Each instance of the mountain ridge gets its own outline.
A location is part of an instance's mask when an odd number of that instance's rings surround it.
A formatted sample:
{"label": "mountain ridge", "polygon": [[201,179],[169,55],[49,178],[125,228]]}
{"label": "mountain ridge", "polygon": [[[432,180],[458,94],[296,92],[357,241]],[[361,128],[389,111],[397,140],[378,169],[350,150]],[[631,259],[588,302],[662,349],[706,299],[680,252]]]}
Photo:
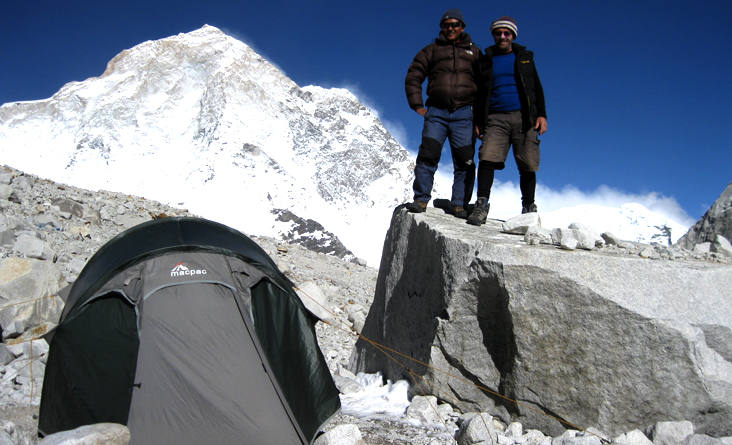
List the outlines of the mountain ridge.
{"label": "mountain ridge", "polygon": [[[381,247],[361,240],[365,232],[381,239],[387,228],[392,207],[408,199],[414,162],[408,152],[388,133],[375,115],[346,90],[300,87],[244,44],[209,25],[195,31],[155,41],[146,41],[113,57],[102,76],[64,85],[50,100],[5,104],[0,109],[3,143],[0,151],[9,165],[53,179],[89,188],[121,191],[181,206],[249,233],[278,237],[289,230],[289,225],[266,216],[274,209],[287,209],[301,218],[316,220],[336,236],[358,256],[378,265]],[[357,218],[342,217],[357,206]]]}

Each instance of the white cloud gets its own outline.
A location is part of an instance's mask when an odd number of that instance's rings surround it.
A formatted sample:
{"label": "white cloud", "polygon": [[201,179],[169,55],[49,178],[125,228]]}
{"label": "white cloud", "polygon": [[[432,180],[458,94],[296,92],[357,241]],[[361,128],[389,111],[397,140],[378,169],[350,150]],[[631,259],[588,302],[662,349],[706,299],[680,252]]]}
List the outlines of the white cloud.
{"label": "white cloud", "polygon": [[[593,191],[583,191],[572,185],[567,185],[557,191],[538,183],[536,194],[536,202],[540,212],[552,212],[556,210],[585,204],[589,204],[613,208],[618,208],[627,203],[639,203],[649,210],[678,224],[689,227],[696,222],[679,204],[674,197],[668,197],[656,192],[651,192],[644,194],[629,193],[603,184]],[[504,182],[496,180],[492,188],[490,200],[491,206],[490,212],[492,217],[500,219],[506,219],[515,216],[521,211],[521,192],[518,184],[510,181]],[[444,166],[441,163],[435,177],[435,187],[440,195],[435,197],[449,199],[452,185],[452,164]],[[475,193],[471,202],[476,198]]]}
{"label": "white cloud", "polygon": [[[656,192],[651,192],[644,194],[629,193],[619,189],[603,185],[592,191],[582,191],[572,185],[567,185],[559,190],[551,189],[538,183],[536,194],[536,202],[541,212],[551,212],[562,208],[573,207],[584,204],[590,204],[607,207],[618,208],[623,204],[636,203],[661,216],[689,228],[695,222],[673,197],[668,197]],[[520,209],[521,192],[518,184],[511,182],[496,182],[491,192],[492,210],[507,209],[505,213],[515,213],[515,208]]]}

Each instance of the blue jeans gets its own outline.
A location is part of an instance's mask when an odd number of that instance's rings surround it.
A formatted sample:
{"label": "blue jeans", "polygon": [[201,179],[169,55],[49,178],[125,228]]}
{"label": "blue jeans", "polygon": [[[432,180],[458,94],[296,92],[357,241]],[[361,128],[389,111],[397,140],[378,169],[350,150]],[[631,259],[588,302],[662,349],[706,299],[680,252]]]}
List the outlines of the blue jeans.
{"label": "blue jeans", "polygon": [[452,206],[467,206],[471,199],[475,180],[475,164],[473,160],[475,153],[475,137],[473,127],[473,111],[471,106],[466,106],[453,111],[432,107],[428,109],[425,119],[422,135],[422,143],[419,149],[415,167],[414,194],[414,199],[426,202],[430,201],[434,179],[434,175],[437,169],[445,140],[449,138],[454,169],[454,176],[451,199]]}

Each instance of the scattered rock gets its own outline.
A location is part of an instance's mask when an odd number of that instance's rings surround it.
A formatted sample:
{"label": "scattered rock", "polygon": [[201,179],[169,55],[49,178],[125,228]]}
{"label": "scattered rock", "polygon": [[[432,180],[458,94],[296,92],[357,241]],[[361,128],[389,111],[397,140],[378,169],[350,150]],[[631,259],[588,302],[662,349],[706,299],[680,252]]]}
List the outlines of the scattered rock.
{"label": "scattered rock", "polygon": [[548,230],[537,225],[529,227],[525,235],[524,241],[528,244],[532,245],[541,244],[552,244],[553,241],[552,236],[552,232]]}
{"label": "scattered rock", "polygon": [[130,433],[128,428],[124,425],[109,423],[102,423],[98,424],[83,426],[73,430],[61,432],[49,435],[39,442],[39,445],[127,445],[130,440]]}
{"label": "scattered rock", "polygon": [[616,236],[612,233],[608,231],[609,232],[604,232],[601,236],[607,245],[612,245],[616,246],[620,244],[621,240]]}
{"label": "scattered rock", "polygon": [[710,249],[711,252],[716,252],[723,253],[727,255],[732,256],[732,245],[728,240],[728,239],[718,233],[715,237]]}
{"label": "scattered rock", "polygon": [[314,441],[314,445],[366,445],[359,429],[356,425],[347,424],[343,425],[339,425],[320,436]]}
{"label": "scattered rock", "polygon": [[690,436],[694,434],[694,425],[689,421],[666,421],[655,423],[649,430],[649,436],[655,445],[676,445],[682,443]]}
{"label": "scattered rock", "polygon": [[541,226],[541,220],[539,214],[535,212],[530,213],[521,214],[504,222],[502,226],[504,232],[515,234],[526,234],[529,228],[535,226]]}
{"label": "scattered rock", "polygon": [[641,431],[636,429],[627,433],[622,434],[614,439],[613,442],[619,445],[653,445],[653,442]]}

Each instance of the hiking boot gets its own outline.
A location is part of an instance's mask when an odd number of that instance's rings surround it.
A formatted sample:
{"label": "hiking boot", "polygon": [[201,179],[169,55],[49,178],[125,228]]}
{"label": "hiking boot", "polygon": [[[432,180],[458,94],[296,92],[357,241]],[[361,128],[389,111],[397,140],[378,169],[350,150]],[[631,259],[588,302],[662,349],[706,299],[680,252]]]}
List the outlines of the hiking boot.
{"label": "hiking boot", "polygon": [[537,207],[535,203],[533,203],[527,207],[522,207],[522,214],[531,213],[535,213],[538,211]]}
{"label": "hiking boot", "polygon": [[467,219],[468,215],[467,211],[464,207],[460,206],[454,206],[453,209],[453,214],[456,218]]}
{"label": "hiking boot", "polygon": [[473,211],[467,219],[467,223],[473,225],[479,226],[486,223],[488,212],[489,212],[490,204],[488,203],[486,198],[478,198]]}
{"label": "hiking boot", "polygon": [[407,210],[412,213],[421,213],[425,212],[427,207],[427,203],[422,201],[418,200],[415,199],[412,203],[409,203],[406,207]]}

